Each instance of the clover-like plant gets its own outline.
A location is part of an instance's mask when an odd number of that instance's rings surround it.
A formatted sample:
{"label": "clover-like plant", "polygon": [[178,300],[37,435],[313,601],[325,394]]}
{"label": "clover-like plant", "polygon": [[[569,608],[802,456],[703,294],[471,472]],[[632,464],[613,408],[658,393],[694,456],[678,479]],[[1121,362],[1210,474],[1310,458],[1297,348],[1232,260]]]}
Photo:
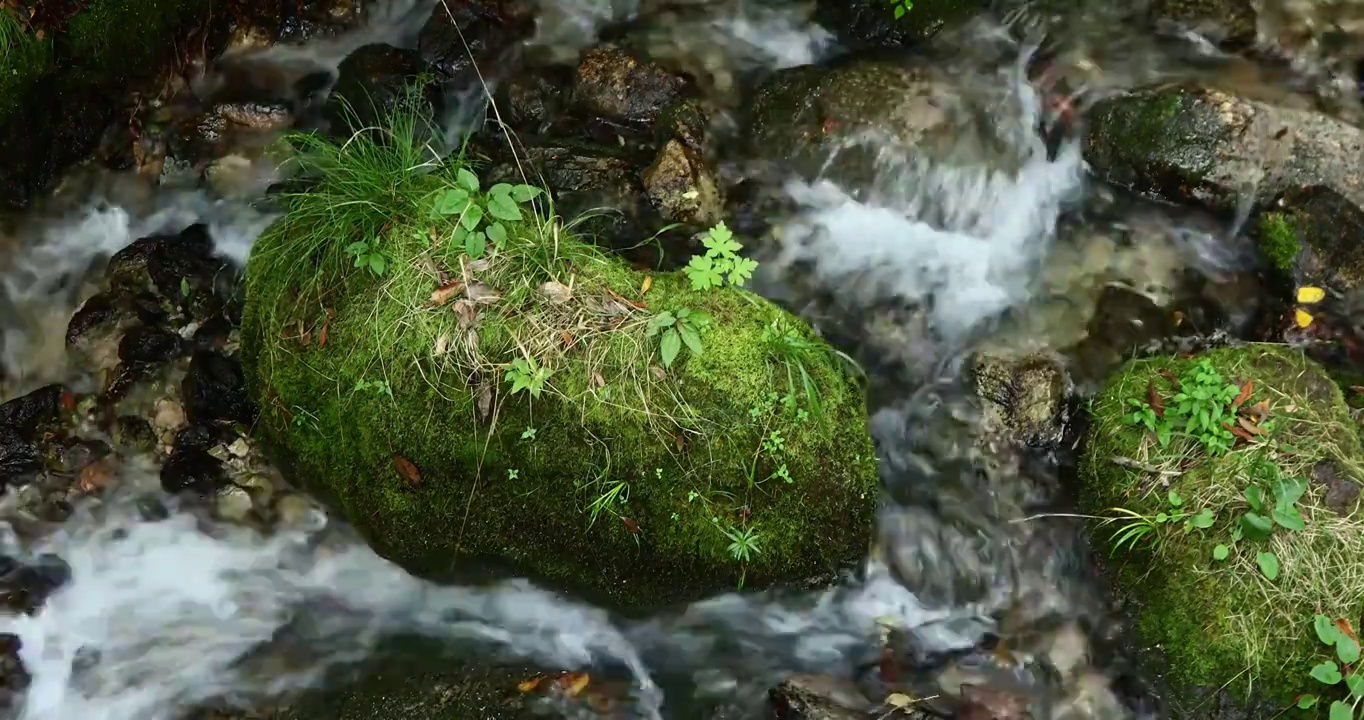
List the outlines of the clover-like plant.
{"label": "clover-like plant", "polygon": [[450,237],[451,242],[463,247],[470,257],[476,259],[482,257],[490,241],[496,246],[505,242],[508,234],[507,223],[521,222],[523,217],[520,205],[534,200],[543,191],[531,185],[498,183],[482,193],[479,177],[464,167],[456,172],[456,183],[438,191],[431,196],[430,213],[433,218],[451,218],[455,225]]}

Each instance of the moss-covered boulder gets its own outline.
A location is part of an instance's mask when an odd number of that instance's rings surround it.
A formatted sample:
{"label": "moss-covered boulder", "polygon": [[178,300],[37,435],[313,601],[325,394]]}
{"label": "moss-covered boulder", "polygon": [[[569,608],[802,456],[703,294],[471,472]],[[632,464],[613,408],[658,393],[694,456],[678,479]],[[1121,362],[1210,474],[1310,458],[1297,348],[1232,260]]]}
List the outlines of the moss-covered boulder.
{"label": "moss-covered boulder", "polygon": [[[1283,270],[1328,269],[1314,274],[1344,282],[1364,275],[1364,262],[1359,255],[1356,231],[1364,222],[1364,130],[1317,112],[1280,107],[1191,84],[1177,84],[1144,88],[1103,100],[1091,110],[1083,154],[1098,175],[1109,182],[1159,200],[1197,206],[1231,217],[1249,205],[1256,214],[1251,223],[1266,259]],[[1297,273],[1300,283],[1316,280],[1307,273]]]}
{"label": "moss-covered boulder", "polygon": [[[1322,706],[1345,695],[1340,688],[1324,686],[1308,677],[1313,665],[1337,659],[1313,630],[1316,613],[1357,627],[1364,607],[1364,543],[1358,499],[1364,453],[1339,389],[1323,369],[1293,349],[1275,344],[1212,350],[1190,358],[1150,358],[1131,361],[1112,377],[1092,404],[1092,424],[1082,456],[1083,505],[1088,513],[1113,519],[1095,527],[1095,542],[1107,549],[1117,590],[1131,602],[1137,634],[1161,659],[1173,688],[1176,717],[1248,717],[1244,714],[1218,715],[1207,703],[1220,691],[1222,707],[1256,708],[1250,717],[1273,716],[1308,692],[1323,697]],[[1210,423],[1188,425],[1185,419],[1207,412]]]}
{"label": "moss-covered boulder", "polygon": [[91,0],[69,17],[50,15],[52,7],[35,16],[49,27],[30,27],[15,20],[9,9],[0,9],[0,33],[7,34],[6,46],[0,57],[0,206],[20,207],[69,165],[90,155],[104,130],[126,103],[129,86],[156,76],[180,36],[189,28],[200,25],[214,6],[192,0]]}
{"label": "moss-covered boulder", "polygon": [[[644,273],[568,235],[557,222],[532,220],[533,188],[517,187],[518,211],[508,186],[478,189],[469,170],[442,163],[436,170],[412,143],[359,136],[343,147],[309,140],[302,163],[318,177],[309,191],[283,198],[287,212],[255,246],[248,268],[242,356],[249,383],[262,408],[261,430],[282,461],[308,487],[331,499],[383,554],[423,575],[443,575],[505,569],[633,607],[693,598],[734,586],[818,578],[865,554],[877,491],[877,472],[862,393],[835,354],[800,321],[758,296],[729,286],[697,291],[682,273]],[[453,224],[460,216],[485,235],[460,237]],[[479,210],[469,211],[462,195],[471,192]]]}

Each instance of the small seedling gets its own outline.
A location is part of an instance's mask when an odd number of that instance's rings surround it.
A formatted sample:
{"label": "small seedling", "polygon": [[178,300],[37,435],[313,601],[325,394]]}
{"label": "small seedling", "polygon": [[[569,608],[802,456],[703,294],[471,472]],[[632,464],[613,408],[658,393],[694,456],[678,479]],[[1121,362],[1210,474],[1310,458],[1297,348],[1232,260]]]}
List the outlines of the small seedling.
{"label": "small seedling", "polygon": [[457,171],[455,184],[434,193],[430,203],[430,214],[433,219],[451,218],[454,224],[449,240],[464,250],[474,260],[483,256],[490,241],[497,247],[506,242],[508,231],[506,223],[520,222],[524,218],[519,206],[536,198],[543,191],[531,185],[499,183],[482,193],[479,177],[465,167]]}
{"label": "small seedling", "polygon": [[519,469],[513,468],[509,468],[507,471],[508,476],[508,480],[517,480],[519,477]]}
{"label": "small seedling", "polygon": [[386,396],[393,400],[393,393],[388,383],[383,380],[368,380],[362,379],[357,381],[353,389],[354,393],[372,393],[377,395]]}
{"label": "small seedling", "polygon": [[388,264],[388,260],[377,248],[376,242],[360,240],[352,243],[346,248],[346,252],[354,257],[354,268],[367,268],[377,276],[382,276],[386,271]]}
{"label": "small seedling", "polygon": [[1207,358],[1202,358],[1187,369],[1179,379],[1177,392],[1167,404],[1153,385],[1148,387],[1148,399],[1128,398],[1127,403],[1130,410],[1123,420],[1128,424],[1140,426],[1153,433],[1162,447],[1168,446],[1176,433],[1191,437],[1200,443],[1209,455],[1216,456],[1224,454],[1230,450],[1236,439],[1230,425],[1237,422],[1236,413],[1243,387],[1227,382]]}
{"label": "small seedling", "polygon": [[521,439],[525,441],[534,441],[537,434],[537,429],[533,427],[528,427],[523,430],[520,436]]}
{"label": "small seedling", "polygon": [[630,490],[629,484],[624,480],[607,483],[605,489],[592,500],[587,509],[589,516],[589,530],[603,513],[616,514],[616,507],[625,505],[628,501]]}
{"label": "small seedling", "polygon": [[698,290],[706,290],[720,287],[726,283],[732,286],[742,286],[750,277],[759,264],[752,259],[740,257],[737,253],[743,248],[742,244],[733,239],[733,233],[721,222],[709,230],[702,241],[707,250],[705,254],[693,256],[684,271],[690,281],[692,288]]}
{"label": "small seedling", "polygon": [[703,347],[700,336],[709,326],[709,316],[703,312],[684,309],[680,309],[675,312],[664,311],[652,317],[648,322],[647,337],[660,337],[659,343],[660,359],[665,368],[671,368],[684,344],[693,355],[702,355]]}
{"label": "small seedling", "polygon": [[894,17],[897,19],[903,18],[913,7],[913,0],[890,0],[890,4],[892,5]]}
{"label": "small seedling", "polygon": [[712,521],[730,541],[727,549],[733,559],[741,563],[749,563],[753,557],[761,553],[758,541],[761,535],[754,526],[741,529],[720,527],[718,518],[712,516]]}
{"label": "small seedling", "polygon": [[[1355,720],[1357,707],[1364,698],[1364,678],[1355,667],[1361,656],[1360,644],[1346,620],[1332,620],[1324,615],[1316,614],[1313,623],[1315,634],[1324,645],[1333,648],[1337,661],[1329,660],[1321,662],[1311,668],[1308,674],[1314,681],[1329,686],[1336,686],[1344,682],[1351,702],[1336,700],[1331,703],[1329,710],[1329,720]],[[1307,694],[1299,697],[1296,704],[1300,709],[1309,709],[1315,706],[1319,700],[1316,695]]]}
{"label": "small seedling", "polygon": [[523,391],[529,392],[532,398],[539,399],[549,378],[553,373],[550,369],[539,365],[533,357],[515,359],[506,369],[504,377],[506,382],[512,384],[511,394],[515,394]]}
{"label": "small seedling", "polygon": [[1125,522],[1111,537],[1114,544],[1113,553],[1124,549],[1131,550],[1144,540],[1148,539],[1153,543],[1158,543],[1160,538],[1158,531],[1163,527],[1182,522],[1185,532],[1190,532],[1195,529],[1204,530],[1212,527],[1215,523],[1215,515],[1211,509],[1204,508],[1194,513],[1185,507],[1185,500],[1174,490],[1170,490],[1167,494],[1168,509],[1153,515],[1145,515],[1129,509],[1117,507],[1108,509],[1116,516],[1108,518],[1106,522]]}

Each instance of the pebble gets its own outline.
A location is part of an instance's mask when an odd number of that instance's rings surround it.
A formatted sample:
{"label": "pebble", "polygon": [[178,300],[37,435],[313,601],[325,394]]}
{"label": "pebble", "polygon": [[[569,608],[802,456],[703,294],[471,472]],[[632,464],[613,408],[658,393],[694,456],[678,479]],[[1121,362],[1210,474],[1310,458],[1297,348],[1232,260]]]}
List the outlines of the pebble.
{"label": "pebble", "polygon": [[173,398],[166,397],[155,401],[155,413],[153,423],[159,434],[172,433],[176,432],[187,425],[187,419],[185,411],[181,403]]}
{"label": "pebble", "polygon": [[235,485],[229,485],[219,491],[215,497],[213,507],[215,515],[220,519],[229,522],[240,523],[245,521],[253,509],[253,504],[251,496],[246,490]]}
{"label": "pebble", "polygon": [[327,525],[327,515],[311,501],[304,496],[293,494],[288,494],[281,497],[276,501],[275,508],[279,526],[288,529],[311,531],[318,531]]}

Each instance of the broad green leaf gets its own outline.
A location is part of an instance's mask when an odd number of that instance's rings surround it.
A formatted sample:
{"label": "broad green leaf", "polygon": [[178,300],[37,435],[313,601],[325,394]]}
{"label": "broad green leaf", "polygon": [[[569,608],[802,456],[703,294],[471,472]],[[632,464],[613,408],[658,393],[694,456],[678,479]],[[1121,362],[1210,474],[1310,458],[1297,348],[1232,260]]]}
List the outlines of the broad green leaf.
{"label": "broad green leaf", "polygon": [[1332,620],[1326,616],[1321,614],[1314,615],[1314,629],[1319,640],[1324,644],[1334,646],[1337,639],[1341,634],[1338,628]]}
{"label": "broad green leaf", "polygon": [[460,215],[470,203],[469,192],[459,188],[445,188],[436,194],[431,205],[431,213],[436,216]]}
{"label": "broad green leaf", "polygon": [[1298,698],[1296,705],[1299,709],[1309,709],[1315,706],[1318,700],[1317,696],[1310,694],[1305,694]]}
{"label": "broad green leaf", "polygon": [[1215,521],[1215,516],[1211,509],[1205,508],[1193,517],[1190,521],[1194,528],[1205,529],[1212,527]]}
{"label": "broad green leaf", "polygon": [[1346,677],[1345,682],[1351,693],[1355,698],[1364,698],[1364,676],[1356,673]]}
{"label": "broad green leaf", "polygon": [[695,329],[688,323],[678,323],[677,328],[682,340],[693,354],[698,356],[702,354],[703,347],[699,336]]}
{"label": "broad green leaf", "polygon": [[381,254],[375,253],[369,256],[369,265],[371,270],[377,275],[383,275],[387,266],[386,258]]}
{"label": "broad green leaf", "polygon": [[1229,556],[1229,547],[1224,544],[1219,544],[1214,547],[1212,555],[1215,561],[1225,561]]}
{"label": "broad green leaf", "polygon": [[507,195],[492,195],[487,198],[487,207],[488,213],[499,220],[510,222],[516,222],[522,220],[522,214],[520,209],[514,201]]}
{"label": "broad green leaf", "polygon": [[1337,637],[1336,642],[1337,656],[1343,664],[1352,664],[1358,661],[1361,655],[1361,650],[1358,642],[1342,631]]}
{"label": "broad green leaf", "polygon": [[1168,521],[1170,516],[1167,513],[1161,512],[1156,515],[1155,520],[1158,523],[1164,523]]}
{"label": "broad green leaf", "polygon": [[1280,526],[1293,531],[1300,531],[1304,530],[1306,526],[1305,519],[1299,511],[1295,507],[1290,504],[1276,504],[1272,512],[1272,518]]}
{"label": "broad green leaf", "polygon": [[1278,557],[1272,552],[1259,552],[1256,557],[1257,563],[1260,569],[1267,579],[1272,581],[1277,579],[1280,570]]}
{"label": "broad green leaf", "polygon": [[465,168],[459,168],[456,174],[456,180],[459,186],[469,192],[477,192],[480,187],[479,178],[473,173]]}
{"label": "broad green leaf", "polygon": [[525,203],[535,198],[542,192],[540,188],[530,185],[524,184],[520,184],[513,187],[510,192],[511,197],[518,203]]}
{"label": "broad green leaf", "polygon": [[505,227],[499,222],[495,222],[484,229],[489,240],[496,244],[500,244],[506,242],[507,234]]}
{"label": "broad green leaf", "polygon": [[460,222],[462,226],[471,232],[475,230],[483,219],[484,215],[483,208],[476,203],[472,203],[467,208],[465,212],[460,218]]}
{"label": "broad green leaf", "polygon": [[747,258],[735,258],[732,262],[730,267],[727,271],[728,277],[728,281],[735,286],[743,286],[747,280],[751,278],[753,272],[758,266],[757,261]]}
{"label": "broad green leaf", "polygon": [[896,20],[903,18],[907,11],[905,7],[902,5],[896,7],[894,11],[894,16]]}
{"label": "broad green leaf", "polygon": [[1268,537],[1272,530],[1273,526],[1270,520],[1254,512],[1246,512],[1242,516],[1240,525],[1246,536],[1253,540],[1262,540]]}
{"label": "broad green leaf", "polygon": [[1255,513],[1263,513],[1264,509],[1262,489],[1257,485],[1251,485],[1245,489],[1244,496],[1248,504]]}
{"label": "broad green leaf", "polygon": [[1310,670],[1309,675],[1314,679],[1326,685],[1334,685],[1341,682],[1342,678],[1339,668],[1335,662],[1325,661],[1315,666]]}
{"label": "broad green leaf", "polygon": [[488,189],[488,194],[493,195],[509,195],[512,189],[512,185],[505,183],[497,183]]}
{"label": "broad green leaf", "polygon": [[676,328],[670,328],[663,334],[660,345],[660,349],[662,362],[665,368],[670,368],[673,362],[676,358],[680,350],[682,341]]}
{"label": "broad green leaf", "polygon": [[1306,490],[1306,484],[1299,478],[1279,478],[1273,482],[1271,486],[1276,506],[1290,506],[1298,502]]}
{"label": "broad green leaf", "polygon": [[346,251],[351,254],[355,255],[359,255],[367,253],[369,249],[368,243],[361,241],[356,241],[347,246]]}
{"label": "broad green leaf", "polygon": [[1329,720],[1353,720],[1354,714],[1352,706],[1342,701],[1335,701],[1330,705],[1329,716]]}
{"label": "broad green leaf", "polygon": [[1167,496],[1170,506],[1177,508],[1182,507],[1184,500],[1175,490],[1170,489]]}
{"label": "broad green leaf", "polygon": [[465,251],[472,259],[478,259],[482,257],[486,250],[486,237],[484,232],[472,232],[466,239],[465,244]]}

